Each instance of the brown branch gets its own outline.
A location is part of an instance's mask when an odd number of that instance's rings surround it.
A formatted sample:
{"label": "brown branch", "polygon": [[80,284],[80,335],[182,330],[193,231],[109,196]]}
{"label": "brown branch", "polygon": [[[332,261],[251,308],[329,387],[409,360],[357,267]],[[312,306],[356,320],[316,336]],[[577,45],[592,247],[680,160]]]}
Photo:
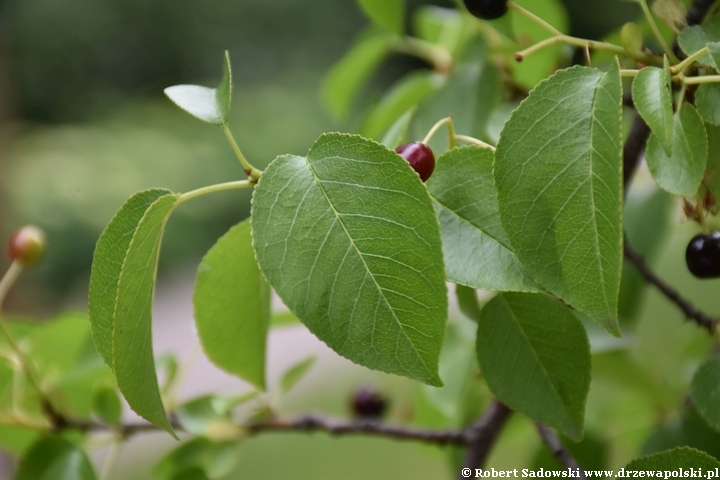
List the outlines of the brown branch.
{"label": "brown branch", "polygon": [[[465,430],[468,449],[462,465],[463,469],[470,469],[481,468],[484,464],[499,434],[512,412],[507,406],[495,400],[481,417],[474,423]],[[459,479],[465,478],[461,472]]]}
{"label": "brown branch", "polygon": [[650,129],[639,114],[635,113],[635,117],[629,134],[624,145],[623,152],[623,178],[625,194],[628,192],[632,178],[640,162],[641,155],[645,148],[645,146],[650,134]]}
{"label": "brown branch", "polygon": [[557,460],[564,466],[569,469],[577,471],[578,475],[574,478],[579,478],[582,480],[586,480],[585,472],[583,470],[575,459],[565,447],[555,433],[551,429],[544,425],[537,423],[536,426],[541,438],[545,444],[551,451]]}
{"label": "brown branch", "polygon": [[[296,432],[301,433],[324,432],[334,436],[355,435],[364,435],[389,438],[397,440],[409,440],[438,445],[452,445],[463,446],[468,445],[470,436],[466,430],[430,430],[389,424],[376,420],[366,420],[362,419],[347,421],[316,414],[310,414],[291,419],[272,419],[247,423],[239,425],[249,437],[270,432]],[[125,438],[144,432],[157,432],[162,430],[154,424],[149,423],[123,424],[117,429]],[[108,431],[110,427],[102,423],[90,421],[75,421],[66,419],[62,429],[75,429],[85,431]],[[176,421],[171,421],[172,426],[175,430],[180,432],[184,431],[183,427]]]}
{"label": "brown branch", "polygon": [[677,305],[682,311],[688,320],[692,320],[707,330],[712,334],[715,332],[718,320],[705,313],[698,309],[675,290],[667,284],[651,270],[641,255],[633,249],[626,237],[624,245],[624,255],[636,268],[646,281],[657,287],[669,300]]}

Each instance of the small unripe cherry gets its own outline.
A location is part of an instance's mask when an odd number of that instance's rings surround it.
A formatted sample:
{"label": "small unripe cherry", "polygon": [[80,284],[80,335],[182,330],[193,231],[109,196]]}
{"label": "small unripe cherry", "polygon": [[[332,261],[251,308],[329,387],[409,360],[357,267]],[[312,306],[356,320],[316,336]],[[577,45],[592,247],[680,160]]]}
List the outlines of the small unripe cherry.
{"label": "small unripe cherry", "polygon": [[396,153],[402,156],[419,175],[424,183],[433,173],[435,165],[435,158],[431,149],[425,144],[421,142],[412,142],[400,146],[395,149]]}
{"label": "small unripe cherry", "polygon": [[23,266],[31,266],[35,264],[40,260],[44,253],[46,245],[46,240],[44,232],[38,227],[31,225],[27,225],[16,230],[11,236],[7,245],[7,254],[12,261],[17,261]]}
{"label": "small unripe cherry", "polygon": [[354,414],[358,417],[368,419],[380,419],[386,411],[388,402],[384,395],[380,392],[370,387],[362,387],[355,392],[351,400],[351,407]]}

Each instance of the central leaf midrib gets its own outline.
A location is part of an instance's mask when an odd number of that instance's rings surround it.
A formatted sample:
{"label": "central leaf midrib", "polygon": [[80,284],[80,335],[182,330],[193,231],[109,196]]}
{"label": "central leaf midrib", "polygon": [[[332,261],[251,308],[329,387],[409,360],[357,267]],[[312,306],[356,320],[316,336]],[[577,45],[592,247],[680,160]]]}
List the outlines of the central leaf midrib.
{"label": "central leaf midrib", "polygon": [[340,214],[335,208],[323,186],[321,181],[314,170],[308,157],[303,157],[314,180],[318,188],[322,194],[343,230],[350,243],[360,259],[366,271],[371,278],[380,296],[390,312],[394,321],[397,323],[399,329],[402,333],[425,368],[429,377],[433,376],[427,364],[415,346],[412,340],[405,331],[402,323],[397,317],[394,310],[385,296],[382,289],[375,278],[371,270],[365,260],[362,253],[357,246],[347,229]]}

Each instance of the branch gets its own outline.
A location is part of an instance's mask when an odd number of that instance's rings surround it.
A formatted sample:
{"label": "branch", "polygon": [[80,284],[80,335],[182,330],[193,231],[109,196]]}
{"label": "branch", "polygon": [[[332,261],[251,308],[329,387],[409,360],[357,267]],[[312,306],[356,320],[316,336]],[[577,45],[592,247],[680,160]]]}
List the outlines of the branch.
{"label": "branch", "polygon": [[[270,432],[296,432],[301,433],[324,432],[334,436],[355,435],[364,435],[389,438],[397,440],[408,440],[443,446],[448,445],[466,446],[469,442],[469,435],[467,431],[457,430],[431,430],[388,424],[375,420],[360,419],[351,421],[347,421],[316,414],[308,414],[292,419],[272,419],[239,425],[248,436],[253,436]],[[123,424],[117,430],[123,437],[129,437],[139,433],[160,431],[159,427],[150,423]],[[66,420],[62,429],[76,429],[84,431],[105,431],[110,430],[108,426],[99,422]],[[178,431],[184,431],[183,427],[176,421],[171,421],[173,428]]]}
{"label": "branch", "polygon": [[641,255],[633,249],[626,238],[624,244],[624,255],[636,268],[646,281],[656,286],[669,300],[677,305],[682,311],[688,320],[692,320],[702,327],[706,329],[712,334],[715,332],[718,321],[714,318],[696,308],[696,307],[683,297],[674,289],[668,285],[651,270]]}
{"label": "branch", "polygon": [[552,430],[546,426],[538,423],[536,426],[541,438],[545,444],[552,452],[556,459],[565,467],[577,471],[577,476],[574,478],[579,478],[582,480],[586,480],[585,473],[576,460],[564,446]]}
{"label": "branch", "polygon": [[631,182],[632,177],[640,162],[641,155],[645,148],[645,146],[650,134],[650,129],[639,114],[635,113],[635,117],[629,134],[624,145],[623,152],[623,178],[625,194],[628,192]]}
{"label": "branch", "polygon": [[[462,465],[463,469],[469,468],[472,469],[478,468],[483,466],[501,430],[512,412],[507,406],[495,400],[481,417],[464,431],[468,449]],[[462,473],[458,478],[463,479]]]}

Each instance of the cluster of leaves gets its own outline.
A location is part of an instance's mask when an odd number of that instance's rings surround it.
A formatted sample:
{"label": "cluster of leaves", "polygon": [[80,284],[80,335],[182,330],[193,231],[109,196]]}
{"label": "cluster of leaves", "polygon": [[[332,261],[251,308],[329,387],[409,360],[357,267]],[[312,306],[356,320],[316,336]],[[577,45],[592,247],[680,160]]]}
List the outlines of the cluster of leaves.
{"label": "cluster of leaves", "polygon": [[[504,404],[576,442],[584,437],[586,403],[591,382],[591,342],[587,333],[598,325],[613,336],[621,336],[621,320],[631,320],[639,304],[639,278],[623,264],[623,232],[649,255],[659,247],[655,239],[671,203],[661,193],[636,206],[628,200],[623,221],[623,77],[634,76],[631,91],[635,107],[653,131],[647,145],[647,164],[659,187],[673,195],[697,198],[696,210],[713,211],[716,182],[712,160],[720,147],[720,85],[713,82],[720,38],[720,14],[680,33],[679,44],[691,58],[687,63],[647,52],[631,35],[642,27],[623,28],[627,57],[602,60],[603,69],[577,65],[551,72],[568,59],[559,44],[537,52],[517,64],[511,53],[552,37],[553,33],[515,11],[494,23],[480,22],[461,11],[425,6],[414,15],[414,36],[405,35],[403,1],[359,1],[373,22],[328,75],[322,94],[332,113],[348,119],[363,86],[386,57],[394,53],[417,55],[433,68],[408,73],[362,116],[359,135],[328,133],[319,137],[306,156],[282,155],[260,173],[246,161],[229,132],[232,80],[228,55],[219,88],[179,85],[165,90],[168,96],[191,115],[224,129],[249,178],[184,194],[157,188],[137,193],[124,204],[99,238],[93,262],[89,311],[94,342],[132,410],[175,436],[170,408],[184,430],[199,437],[172,453],[159,467],[168,478],[182,469],[220,477],[242,431],[232,420],[230,410],[254,397],[204,397],[176,407],[168,402],[168,387],[159,385],[152,347],[151,312],[158,258],[165,223],[176,208],[196,196],[227,188],[254,187],[251,215],[218,240],[199,265],[194,301],[197,331],[207,356],[221,369],[265,390],[265,341],[272,322],[271,287],[306,327],[337,353],[365,367],[414,379],[426,384],[424,401],[463,427],[481,404],[476,369],[479,364],[483,386]],[[712,358],[697,370],[690,389],[698,421],[717,439],[720,428],[720,361]],[[451,128],[434,136],[429,144],[440,153],[434,174],[425,184],[392,147],[422,136],[440,120],[452,115]],[[46,473],[72,462],[79,478],[92,478],[70,442],[52,437],[36,444],[29,452],[56,460],[23,464]],[[643,458],[627,468],[720,466],[714,458],[687,448]],[[559,31],[568,29],[560,7],[555,1],[523,2]],[[454,282],[460,307],[475,323],[448,326],[447,282]],[[287,372],[283,389],[290,388],[309,366],[310,360]],[[95,398],[98,405],[116,404],[106,389]],[[642,54],[655,62],[647,67],[627,59]],[[476,289],[496,293],[482,305]],[[623,374],[631,384],[644,374],[627,370]],[[108,412],[100,418],[111,426],[119,417]],[[517,92],[530,91],[519,105]]]}

